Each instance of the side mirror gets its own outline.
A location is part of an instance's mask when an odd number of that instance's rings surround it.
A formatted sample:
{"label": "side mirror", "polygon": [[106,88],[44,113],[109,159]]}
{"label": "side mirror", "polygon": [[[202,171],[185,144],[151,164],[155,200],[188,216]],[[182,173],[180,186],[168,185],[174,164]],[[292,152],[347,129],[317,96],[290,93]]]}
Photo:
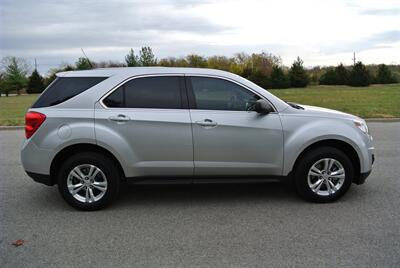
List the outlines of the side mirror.
{"label": "side mirror", "polygon": [[274,110],[270,103],[265,100],[261,99],[255,102],[254,110],[258,113],[263,114],[267,114],[274,111]]}

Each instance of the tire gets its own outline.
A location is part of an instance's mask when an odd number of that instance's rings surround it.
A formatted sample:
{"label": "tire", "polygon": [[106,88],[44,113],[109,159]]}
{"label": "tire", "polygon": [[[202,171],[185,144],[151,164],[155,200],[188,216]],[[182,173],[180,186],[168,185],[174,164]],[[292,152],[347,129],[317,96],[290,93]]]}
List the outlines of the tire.
{"label": "tire", "polygon": [[295,186],[298,193],[303,199],[313,202],[322,203],[332,202],[338,199],[346,193],[350,187],[352,183],[354,175],[354,168],[352,163],[345,153],[333,147],[319,147],[307,152],[299,159],[294,172]]}
{"label": "tire", "polygon": [[[73,207],[80,210],[92,211],[101,209],[112,203],[113,200],[118,196],[120,185],[120,173],[114,161],[99,153],[93,152],[84,152],[72,156],[65,161],[59,170],[57,178],[58,186],[59,191],[66,202]],[[71,191],[77,192],[73,195]]]}

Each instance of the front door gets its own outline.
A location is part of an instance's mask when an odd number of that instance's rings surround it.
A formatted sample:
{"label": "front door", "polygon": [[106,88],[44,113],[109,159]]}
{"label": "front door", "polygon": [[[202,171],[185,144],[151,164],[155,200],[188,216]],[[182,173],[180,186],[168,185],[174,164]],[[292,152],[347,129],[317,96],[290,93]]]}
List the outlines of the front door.
{"label": "front door", "polygon": [[279,115],[275,112],[265,115],[259,114],[253,110],[255,101],[261,98],[258,95],[234,82],[219,78],[192,76],[187,78],[187,84],[191,108],[190,113],[193,131],[195,175],[202,176],[218,175],[223,176],[264,175],[281,175],[283,159],[283,134]]}

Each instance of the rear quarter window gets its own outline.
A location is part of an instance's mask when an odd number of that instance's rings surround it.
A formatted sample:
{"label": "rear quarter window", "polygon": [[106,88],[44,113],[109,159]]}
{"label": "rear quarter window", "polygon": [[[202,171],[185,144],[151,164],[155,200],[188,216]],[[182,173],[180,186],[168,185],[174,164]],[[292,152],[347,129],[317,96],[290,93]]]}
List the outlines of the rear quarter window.
{"label": "rear quarter window", "polygon": [[38,99],[33,105],[32,108],[37,108],[53,106],[61,103],[69,99],[78,95],[99,83],[108,78],[109,77],[58,77],[54,82],[50,84],[48,88],[44,91]]}

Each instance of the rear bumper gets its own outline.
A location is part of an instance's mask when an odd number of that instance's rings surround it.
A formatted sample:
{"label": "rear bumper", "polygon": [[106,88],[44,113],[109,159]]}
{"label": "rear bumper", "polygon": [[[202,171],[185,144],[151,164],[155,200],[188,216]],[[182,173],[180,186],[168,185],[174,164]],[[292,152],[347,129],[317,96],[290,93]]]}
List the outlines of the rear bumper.
{"label": "rear bumper", "polygon": [[26,171],[27,175],[30,177],[36,182],[44,184],[50,186],[54,185],[54,182],[52,181],[50,176],[48,175],[35,173]]}

